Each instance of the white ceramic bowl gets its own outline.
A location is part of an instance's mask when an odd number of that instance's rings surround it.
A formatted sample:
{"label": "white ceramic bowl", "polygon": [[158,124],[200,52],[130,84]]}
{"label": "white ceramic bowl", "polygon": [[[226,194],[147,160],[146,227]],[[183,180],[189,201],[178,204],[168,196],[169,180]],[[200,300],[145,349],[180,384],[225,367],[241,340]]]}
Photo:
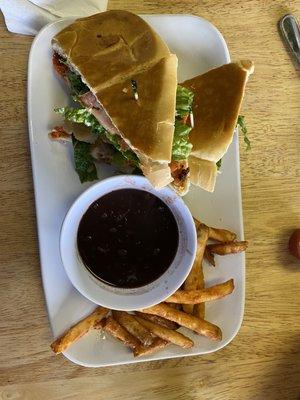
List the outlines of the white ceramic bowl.
{"label": "white ceramic bowl", "polygon": [[[148,307],[163,301],[178,289],[186,278],[192,266],[195,257],[197,237],[195,227],[191,213],[181,198],[174,193],[170,188],[164,188],[158,191],[154,189],[146,178],[140,176],[125,175],[109,178],[101,181],[92,186],[76,199],[66,215],[62,226],[60,240],[60,249],[62,261],[66,272],[73,285],[84,296],[95,303],[111,309],[130,311]],[[165,273],[152,283],[138,288],[130,289],[117,288],[106,284],[94,277],[83,264],[77,249],[77,231],[81,218],[91,204],[99,198],[110,192],[124,188],[140,189],[150,192],[165,202],[172,212],[177,222],[179,233],[179,243],[177,252],[172,263]]]}

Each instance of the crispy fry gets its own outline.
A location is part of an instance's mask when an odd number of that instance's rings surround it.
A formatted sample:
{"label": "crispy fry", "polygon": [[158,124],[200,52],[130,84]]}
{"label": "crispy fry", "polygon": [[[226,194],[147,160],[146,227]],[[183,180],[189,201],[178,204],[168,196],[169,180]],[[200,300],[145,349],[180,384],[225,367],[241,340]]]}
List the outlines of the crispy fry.
{"label": "crispy fry", "polygon": [[[199,282],[200,270],[205,249],[208,238],[208,227],[203,224],[201,224],[198,230],[197,248],[195,260],[191,270],[184,284],[184,290],[196,290]],[[183,310],[188,313],[192,314],[194,306],[191,304],[187,305],[183,305]]]}
{"label": "crispy fry", "polygon": [[206,258],[206,259],[211,265],[215,267],[215,263],[214,254],[206,247],[208,246],[206,246],[204,254],[204,258]]}
{"label": "crispy fry", "polygon": [[241,241],[239,242],[229,242],[217,244],[211,244],[206,247],[211,251],[211,252],[215,254],[222,255],[232,254],[245,251],[246,250],[248,246],[248,242],[246,241]]}
{"label": "crispy fry", "polygon": [[[214,240],[220,242],[230,242],[235,240],[237,235],[233,232],[225,229],[216,228],[212,227],[208,227],[209,231],[209,239]],[[207,226],[197,219],[193,217],[197,233],[201,226],[202,225],[203,225]]]}
{"label": "crispy fry", "polygon": [[187,291],[179,290],[169,297],[165,302],[170,302],[184,304],[198,304],[222,298],[223,297],[232,293],[234,289],[234,281],[235,280],[231,279],[223,283],[219,284],[200,290]]}
{"label": "crispy fry", "polygon": [[198,318],[203,319],[205,319],[205,302],[197,304],[194,305],[193,315]]}
{"label": "crispy fry", "polygon": [[130,333],[138,339],[143,345],[147,346],[151,345],[154,339],[153,337],[147,328],[143,325],[139,323],[135,316],[134,316],[123,311],[113,311],[112,313],[115,320],[121,325]]}
{"label": "crispy fry", "polygon": [[179,328],[179,325],[176,323],[165,318],[152,314],[143,313],[138,311],[135,311],[135,314],[139,317],[157,324],[169,329],[174,330]]}
{"label": "crispy fry", "polygon": [[133,348],[134,357],[139,357],[152,354],[166,347],[166,346],[170,343],[160,338],[155,338],[154,342],[149,346],[145,346],[141,344],[134,349]]}
{"label": "crispy fry", "polygon": [[109,316],[106,320],[105,325],[104,323],[103,329],[114,337],[122,342],[133,350],[139,346],[141,345],[140,341],[134,336],[130,333],[113,318],[114,317]]}
{"label": "crispy fry", "polygon": [[66,350],[71,345],[90,330],[94,327],[95,323],[103,319],[108,313],[108,309],[98,306],[92,313],[70,328],[60,337],[54,341],[51,345],[52,350],[57,354],[58,354]]}
{"label": "crispy fry", "polygon": [[151,332],[155,335],[167,341],[177,345],[184,348],[188,348],[193,347],[194,343],[191,339],[176,331],[163,327],[148,320],[145,320],[139,317],[136,317],[140,324],[141,324]]}
{"label": "crispy fry", "polygon": [[220,242],[230,242],[236,239],[236,235],[235,233],[228,230],[211,227],[209,227],[209,239],[214,240]]}
{"label": "crispy fry", "polygon": [[213,340],[222,340],[222,333],[219,327],[209,322],[202,319],[197,318],[194,316],[181,311],[175,309],[164,303],[159,304],[140,311],[148,313],[158,315],[176,322],[181,325],[209,338]]}
{"label": "crispy fry", "polygon": [[[203,302],[204,303],[195,304],[193,312],[193,314],[197,317],[201,319],[205,319],[205,303]],[[204,279],[203,266],[201,262],[199,274],[199,279],[197,288],[198,290],[202,290],[205,289],[205,283]]]}
{"label": "crispy fry", "polygon": [[200,221],[194,217],[194,219],[193,217],[194,221],[195,225],[197,231],[199,227],[200,227],[201,223],[201,221]]}
{"label": "crispy fry", "polygon": [[103,320],[98,321],[95,323],[93,328],[97,330],[102,330],[104,327],[106,323],[106,318],[101,319]]}

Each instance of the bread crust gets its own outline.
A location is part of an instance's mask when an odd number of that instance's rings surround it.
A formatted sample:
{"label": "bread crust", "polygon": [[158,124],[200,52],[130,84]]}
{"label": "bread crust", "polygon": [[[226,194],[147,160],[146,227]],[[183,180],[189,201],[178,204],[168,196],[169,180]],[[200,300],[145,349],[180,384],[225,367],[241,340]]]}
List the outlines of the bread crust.
{"label": "bread crust", "polygon": [[213,192],[215,186],[217,174],[217,167],[215,162],[210,161],[201,159],[192,155],[190,155],[188,160],[189,164],[190,172],[190,179],[191,183],[202,188],[207,191]]}
{"label": "bread crust", "polygon": [[117,10],[112,10],[76,20],[52,38],[52,45],[56,51],[67,58],[68,62],[81,74],[91,90],[95,93],[99,90],[125,80],[139,71],[147,68],[170,54],[169,50],[166,44],[148,24],[138,16],[127,11]]}
{"label": "bread crust", "polygon": [[232,141],[246,85],[249,76],[253,71],[254,67],[252,62],[247,60],[243,60],[236,63],[230,63],[211,70],[206,73],[186,81],[180,84],[194,92],[193,110],[195,125],[190,134],[190,140],[193,146],[192,155],[208,161],[217,162],[223,157]]}

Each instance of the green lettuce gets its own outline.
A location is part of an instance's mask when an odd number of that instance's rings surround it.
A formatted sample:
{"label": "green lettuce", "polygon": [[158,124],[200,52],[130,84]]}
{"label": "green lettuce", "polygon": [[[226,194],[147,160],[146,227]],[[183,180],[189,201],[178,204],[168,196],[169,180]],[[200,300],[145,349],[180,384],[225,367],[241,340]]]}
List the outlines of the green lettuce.
{"label": "green lettuce", "polygon": [[93,115],[84,108],[83,108],[61,107],[63,108],[58,108],[54,109],[54,111],[62,115],[64,118],[66,120],[77,123],[81,123],[89,127],[91,127],[92,132],[97,134],[100,135],[104,135],[105,133],[105,129],[98,121]]}
{"label": "green lettuce", "polygon": [[[74,159],[75,169],[79,177],[81,183],[98,179],[97,172],[93,157],[91,156],[90,149],[90,144],[85,142],[79,141],[72,134],[73,149],[73,153]],[[130,173],[133,174],[139,174],[142,172],[134,166],[128,164],[128,161],[121,153],[115,149],[114,155],[113,153],[109,162],[112,165],[119,171],[126,174]]]}
{"label": "green lettuce", "polygon": [[178,161],[187,159],[192,149],[192,145],[189,141],[189,134],[192,128],[179,120],[191,113],[194,94],[189,90],[179,85],[177,86],[176,101],[176,117],[174,135],[172,150],[172,159]]}
{"label": "green lettuce", "polygon": [[192,128],[178,121],[175,121],[175,126],[173,143],[172,150],[172,159],[174,160],[178,160],[178,161],[187,159],[192,149],[192,145],[189,141],[189,134]]}
{"label": "green lettuce", "polygon": [[129,173],[137,175],[141,175],[141,169],[131,164],[129,166],[128,162],[128,159],[127,159],[123,156],[121,152],[120,152],[116,150],[112,157],[110,164],[114,166],[119,172],[127,174]]}
{"label": "green lettuce", "polygon": [[176,116],[180,118],[182,118],[189,114],[191,112],[194,94],[193,92],[188,89],[179,85],[177,86],[176,99]]}
{"label": "green lettuce", "polygon": [[71,95],[76,96],[82,95],[88,92],[89,90],[88,86],[82,82],[80,75],[70,70],[69,71],[67,75],[67,76],[71,86]]}
{"label": "green lettuce", "polygon": [[250,150],[251,149],[251,145],[250,141],[248,137],[248,131],[245,122],[245,117],[240,115],[241,116],[238,116],[237,126],[240,127],[242,134],[243,134],[244,142],[246,145],[246,150]]}
{"label": "green lettuce", "polygon": [[74,159],[75,169],[80,179],[81,183],[88,181],[98,180],[97,171],[93,159],[90,153],[90,144],[77,140],[72,134],[72,139],[74,155]]}
{"label": "green lettuce", "polygon": [[89,111],[84,108],[78,108],[64,107],[55,109],[55,111],[62,115],[66,120],[77,123],[82,123],[87,126],[91,128],[92,132],[98,135],[105,141],[114,146],[117,150],[121,152],[122,156],[127,160],[131,162],[135,167],[139,167],[139,160],[135,153],[129,149],[125,150],[122,150],[119,140],[118,135],[109,133]]}
{"label": "green lettuce", "polygon": [[68,68],[67,78],[68,78],[71,88],[71,95],[74,96],[78,96],[87,93],[89,90],[88,86],[84,83],[83,82],[81,76],[77,73],[71,70],[68,63],[66,59],[61,56],[59,56],[59,62],[66,65]]}

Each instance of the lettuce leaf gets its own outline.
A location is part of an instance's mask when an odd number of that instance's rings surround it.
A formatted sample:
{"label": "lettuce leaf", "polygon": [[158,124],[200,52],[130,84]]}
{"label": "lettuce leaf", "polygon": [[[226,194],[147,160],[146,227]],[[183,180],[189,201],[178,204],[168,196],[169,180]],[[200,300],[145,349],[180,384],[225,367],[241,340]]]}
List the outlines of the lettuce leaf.
{"label": "lettuce leaf", "polygon": [[192,106],[193,101],[194,93],[188,89],[179,85],[177,86],[176,99],[176,116],[182,118],[190,113]]}
{"label": "lettuce leaf", "polygon": [[192,145],[189,141],[189,134],[192,128],[185,124],[179,121],[184,117],[190,114],[192,107],[193,99],[194,95],[193,92],[179,85],[177,86],[176,101],[176,117],[174,135],[172,150],[172,159],[178,161],[187,159],[192,149]]}
{"label": "lettuce leaf", "polygon": [[110,164],[114,166],[119,172],[126,174],[130,173],[131,174],[139,175],[142,174],[141,170],[138,168],[128,163],[128,159],[125,158],[122,154],[122,153],[116,150],[112,157]]}
{"label": "lettuce leaf", "polygon": [[251,143],[248,137],[248,131],[245,122],[245,117],[239,114],[237,122],[237,126],[241,129],[242,135],[243,133],[244,142],[246,145],[246,149],[247,151],[251,149]]}
{"label": "lettuce leaf", "polygon": [[77,140],[72,134],[72,138],[74,157],[75,169],[80,179],[80,182],[83,183],[89,181],[98,180],[97,171],[93,159],[90,153],[90,144]]}
{"label": "lettuce leaf", "polygon": [[173,143],[172,152],[172,159],[175,160],[183,160],[187,159],[192,149],[192,145],[189,141],[189,134],[192,128],[178,121],[175,121],[175,126]]}
{"label": "lettuce leaf", "polygon": [[71,86],[71,95],[75,95],[77,96],[82,95],[88,92],[89,90],[88,86],[82,82],[80,75],[70,70],[69,71],[67,75],[67,76]]}
{"label": "lettuce leaf", "polygon": [[109,133],[99,122],[87,109],[83,108],[78,108],[64,107],[62,108],[56,108],[54,111],[62,115],[66,120],[77,123],[82,123],[92,129],[92,132],[98,135],[105,141],[114,146],[117,150],[121,152],[122,156],[132,163],[135,167],[139,167],[139,159],[133,151],[129,150],[122,150],[119,140],[118,135]]}
{"label": "lettuce leaf", "polygon": [[54,111],[62,115],[64,118],[66,120],[77,123],[82,123],[87,126],[92,128],[93,133],[99,134],[100,135],[104,135],[105,133],[105,128],[101,125],[99,123],[97,119],[89,112],[84,108],[83,108],[61,107],[63,108],[58,108],[54,109]]}
{"label": "lettuce leaf", "polygon": [[89,90],[88,86],[84,83],[83,82],[81,76],[77,73],[71,70],[67,61],[66,58],[63,57],[59,55],[59,61],[61,64],[65,64],[68,68],[67,78],[68,78],[71,88],[71,95],[76,96],[81,95],[88,92]]}

